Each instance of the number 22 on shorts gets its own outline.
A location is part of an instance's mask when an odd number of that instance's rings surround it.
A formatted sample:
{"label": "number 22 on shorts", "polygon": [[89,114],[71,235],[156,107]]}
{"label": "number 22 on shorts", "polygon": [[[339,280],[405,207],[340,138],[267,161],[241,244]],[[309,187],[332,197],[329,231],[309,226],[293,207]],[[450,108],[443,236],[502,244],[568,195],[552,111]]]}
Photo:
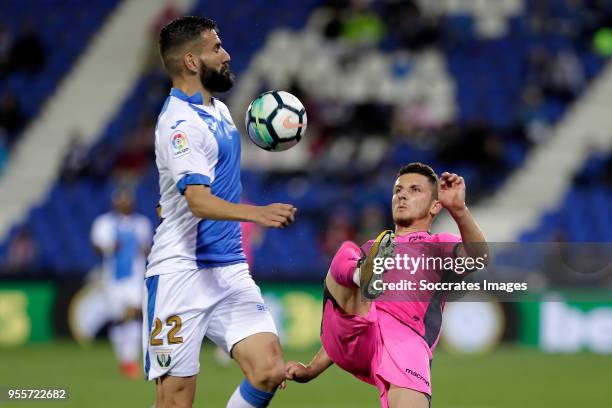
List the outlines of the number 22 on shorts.
{"label": "number 22 on shorts", "polygon": [[[181,318],[177,315],[171,315],[166,320],[166,326],[172,326],[167,335],[167,340],[168,344],[178,344],[183,343],[183,337],[177,337],[176,335],[182,326],[182,322]],[[163,339],[157,337],[160,333],[162,329],[162,322],[159,318],[155,318],[154,322],[154,326],[152,332],[151,331],[150,344],[152,346],[159,346],[163,345]]]}

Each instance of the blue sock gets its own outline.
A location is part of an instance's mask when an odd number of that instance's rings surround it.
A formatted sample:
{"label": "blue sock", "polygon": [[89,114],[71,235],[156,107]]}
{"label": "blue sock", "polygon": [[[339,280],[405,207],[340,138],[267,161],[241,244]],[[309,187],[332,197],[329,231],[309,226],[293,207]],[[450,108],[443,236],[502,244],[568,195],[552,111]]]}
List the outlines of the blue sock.
{"label": "blue sock", "polygon": [[274,394],[266,391],[260,390],[254,387],[245,378],[231,397],[226,408],[247,408],[251,407],[256,408],[262,408],[267,407]]}

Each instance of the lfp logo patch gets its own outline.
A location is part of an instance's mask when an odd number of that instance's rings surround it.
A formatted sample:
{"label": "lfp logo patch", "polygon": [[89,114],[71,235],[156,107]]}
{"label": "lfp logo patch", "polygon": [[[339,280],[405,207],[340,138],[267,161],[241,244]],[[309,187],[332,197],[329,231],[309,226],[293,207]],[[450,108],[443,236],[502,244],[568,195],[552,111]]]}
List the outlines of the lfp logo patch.
{"label": "lfp logo patch", "polygon": [[187,137],[183,132],[179,131],[173,133],[171,137],[171,141],[173,153],[173,157],[179,157],[188,154],[190,150],[188,142]]}

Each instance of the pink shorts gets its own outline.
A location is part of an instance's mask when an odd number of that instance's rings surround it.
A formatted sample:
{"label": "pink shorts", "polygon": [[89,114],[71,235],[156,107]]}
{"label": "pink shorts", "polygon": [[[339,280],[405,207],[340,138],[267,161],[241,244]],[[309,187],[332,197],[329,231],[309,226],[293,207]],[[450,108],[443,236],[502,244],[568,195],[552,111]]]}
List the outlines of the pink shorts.
{"label": "pink shorts", "polygon": [[431,384],[430,365],[432,356],[431,351],[424,339],[413,330],[384,311],[377,309],[374,302],[366,316],[344,314],[334,300],[326,296],[323,313],[321,339],[324,348],[331,360],[341,368],[363,381],[376,386],[380,393],[381,404],[383,408],[388,408],[387,394],[390,384],[403,388],[411,389],[424,393],[429,399],[431,395]]}

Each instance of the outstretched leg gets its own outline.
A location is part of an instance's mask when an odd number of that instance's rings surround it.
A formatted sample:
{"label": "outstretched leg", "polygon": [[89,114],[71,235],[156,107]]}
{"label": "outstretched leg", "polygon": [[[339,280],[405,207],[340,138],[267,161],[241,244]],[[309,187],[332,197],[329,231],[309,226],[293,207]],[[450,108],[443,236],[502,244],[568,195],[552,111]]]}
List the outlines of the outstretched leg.
{"label": "outstretched leg", "polygon": [[327,289],[345,313],[365,316],[370,308],[370,300],[362,296],[362,287],[369,289],[374,276],[373,271],[375,258],[392,256],[393,248],[393,235],[391,231],[383,231],[375,240],[367,255],[353,242],[345,241],[338,250],[332,261],[326,280]]}
{"label": "outstretched leg", "polygon": [[348,314],[353,314],[366,315],[370,306],[369,302],[362,302],[360,287],[358,285],[359,280],[355,278],[359,273],[358,264],[362,255],[361,249],[357,245],[350,241],[345,241],[335,255],[333,259],[325,280],[326,287],[343,311]]}

